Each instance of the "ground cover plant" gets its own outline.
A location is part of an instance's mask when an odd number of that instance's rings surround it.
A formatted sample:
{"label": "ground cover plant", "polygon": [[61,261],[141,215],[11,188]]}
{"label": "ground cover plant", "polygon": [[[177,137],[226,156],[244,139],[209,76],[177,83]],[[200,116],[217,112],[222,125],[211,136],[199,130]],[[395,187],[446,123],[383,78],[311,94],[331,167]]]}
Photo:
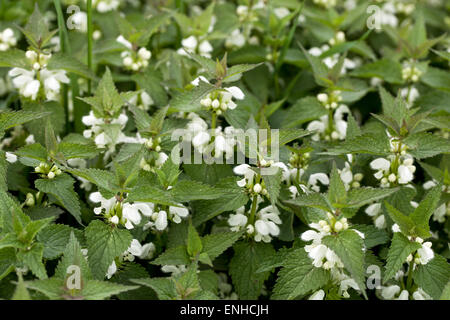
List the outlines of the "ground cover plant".
{"label": "ground cover plant", "polygon": [[0,299],[201,299],[304,299],[319,300],[364,299],[399,300],[450,299],[449,233],[450,229],[450,71],[450,2],[443,0],[416,1],[316,0],[151,0],[59,0],[25,1],[1,0],[0,15]]}

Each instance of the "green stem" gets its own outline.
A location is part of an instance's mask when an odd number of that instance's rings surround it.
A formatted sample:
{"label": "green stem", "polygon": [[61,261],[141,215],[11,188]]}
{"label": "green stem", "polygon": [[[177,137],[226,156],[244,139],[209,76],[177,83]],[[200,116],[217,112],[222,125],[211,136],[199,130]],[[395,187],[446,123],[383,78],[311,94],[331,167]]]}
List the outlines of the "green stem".
{"label": "green stem", "polygon": [[412,273],[414,266],[414,262],[412,262],[409,264],[409,268],[408,273],[406,286],[407,290],[410,290],[412,286]]}
{"label": "green stem", "polygon": [[254,195],[252,201],[252,205],[250,213],[249,222],[249,224],[254,224],[255,217],[257,205],[257,195]]}
{"label": "green stem", "polygon": [[[88,55],[87,60],[88,68],[93,71],[92,64],[92,57],[93,39],[93,35],[92,14],[92,0],[87,0],[87,27],[88,47]],[[88,94],[91,95],[92,93],[92,84],[90,79],[88,79]]]}

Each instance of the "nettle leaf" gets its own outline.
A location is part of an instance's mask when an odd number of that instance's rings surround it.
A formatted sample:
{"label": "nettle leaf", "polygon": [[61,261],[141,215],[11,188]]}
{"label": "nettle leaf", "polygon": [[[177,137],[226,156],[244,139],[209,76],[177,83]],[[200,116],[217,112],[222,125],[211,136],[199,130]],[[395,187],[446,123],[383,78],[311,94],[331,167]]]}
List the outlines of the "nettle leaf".
{"label": "nettle leaf", "polygon": [[24,28],[19,27],[19,28],[25,36],[29,44],[35,48],[38,49],[45,46],[55,34],[58,31],[56,30],[49,32],[46,20],[42,15],[40,11],[37,3],[35,3],[35,7],[33,12]]}
{"label": "nettle leaf", "polygon": [[390,239],[390,238],[387,232],[383,229],[379,229],[376,227],[372,225],[354,225],[353,228],[363,233],[364,235],[364,239],[365,247],[368,249],[372,248],[379,245],[387,243]]}
{"label": "nettle leaf", "polygon": [[245,205],[249,199],[247,194],[236,184],[237,178],[233,177],[234,178],[224,178],[214,187],[225,194],[224,195],[214,200],[202,200],[193,202],[193,206],[195,213],[193,216],[193,223],[195,227],[206,221],[213,218],[223,212],[235,210]]}
{"label": "nettle leaf", "polygon": [[71,73],[81,76],[88,79],[95,79],[95,75],[87,66],[76,59],[68,55],[61,53],[53,54],[46,67],[50,70],[64,70]]}
{"label": "nettle leaf", "polygon": [[166,106],[168,103],[168,97],[165,89],[162,83],[162,78],[158,72],[147,67],[146,72],[133,75],[132,78],[138,85],[150,95],[155,103],[159,106]]}
{"label": "nettle leaf", "polygon": [[388,252],[387,260],[383,282],[386,282],[392,278],[400,269],[406,261],[407,257],[418,249],[422,246],[420,244],[414,241],[410,241],[406,236],[399,232],[395,232],[393,237],[391,245]]}
{"label": "nettle leaf", "polygon": [[104,170],[92,168],[80,169],[72,169],[66,168],[65,170],[70,173],[78,177],[85,179],[99,187],[99,191],[102,192],[102,190],[106,191],[114,195],[119,191],[114,174],[112,172]]}
{"label": "nettle leaf", "polygon": [[67,245],[71,237],[71,233],[77,231],[78,236],[81,236],[81,231],[76,230],[67,225],[61,224],[54,224],[44,228],[38,233],[37,237],[38,241],[44,244],[44,250],[43,257],[49,259],[54,259],[62,254]]}
{"label": "nettle leaf", "polygon": [[285,201],[286,204],[290,206],[297,207],[301,207],[305,206],[307,207],[320,209],[326,211],[332,211],[333,209],[331,205],[325,195],[318,193],[313,193],[309,194],[301,195],[292,200]]}
{"label": "nettle leaf", "polygon": [[242,74],[253,69],[254,69],[262,64],[263,63],[258,63],[260,64],[243,64],[235,65],[227,69],[226,74],[226,75],[223,80],[223,82],[233,82],[238,80],[241,78]]}
{"label": "nettle leaf", "polygon": [[193,224],[189,224],[188,231],[187,246],[187,250],[188,254],[192,257],[194,257],[202,251],[203,247],[201,239],[198,233],[192,225]]}
{"label": "nettle leaf", "polygon": [[67,283],[69,277],[74,274],[73,266],[77,266],[79,268],[80,284],[83,288],[88,280],[92,279],[91,272],[87,261],[81,250],[81,247],[73,231],[70,231],[69,237],[66,240],[66,244],[63,250],[63,256],[57,266],[55,273],[54,278],[58,278],[63,280]]}
{"label": "nettle leaf", "polygon": [[242,232],[222,232],[220,233],[215,233],[207,235],[202,238],[203,249],[202,252],[207,254],[212,261],[230,247],[242,236]]}
{"label": "nettle leaf", "polygon": [[34,143],[34,144],[25,145],[18,150],[16,151],[16,155],[20,157],[32,159],[37,160],[35,161],[31,161],[31,162],[27,159],[23,159],[24,161],[21,160],[24,164],[32,166],[37,166],[41,162],[47,162],[48,156],[47,151],[42,145],[38,143]]}
{"label": "nettle leaf", "polygon": [[174,300],[178,298],[178,294],[176,288],[175,283],[172,278],[168,277],[169,278],[151,278],[135,279],[131,279],[131,281],[137,284],[149,287],[155,291],[160,301],[161,300]]}
{"label": "nettle leaf", "polygon": [[390,189],[384,188],[379,189],[368,187],[360,187],[362,188],[353,189],[348,192],[347,202],[346,203],[346,207],[355,208],[359,208],[367,204],[378,201],[387,197],[391,195],[399,190],[398,188],[388,188]]}
{"label": "nettle leaf", "polygon": [[365,281],[364,258],[364,240],[354,230],[348,229],[331,236],[327,236],[322,239],[322,242],[335,252],[342,261],[345,267],[349,272],[352,278],[356,281],[364,296],[367,298],[365,290]]}
{"label": "nettle leaf", "polygon": [[444,289],[450,278],[450,266],[446,259],[439,255],[435,254],[435,257],[425,265],[420,264],[413,272],[413,278],[416,283],[427,293],[434,299],[438,300],[444,292]]}
{"label": "nettle leaf", "polygon": [[20,110],[22,111],[0,112],[0,133],[2,133],[6,130],[13,127],[33,120],[40,119],[49,115],[49,112],[40,112],[26,111]]}
{"label": "nettle leaf", "polygon": [[194,180],[181,180],[170,190],[175,200],[179,202],[183,202],[195,200],[209,200],[216,199],[225,195],[226,193],[211,186]]}
{"label": "nettle leaf", "polygon": [[435,156],[439,154],[450,154],[450,145],[447,139],[438,136],[433,134],[424,132],[420,132],[409,136],[405,140],[404,138],[404,143],[408,146],[409,150],[408,151],[414,158],[421,159],[427,158]]}
{"label": "nettle leaf", "polygon": [[13,48],[6,51],[0,51],[0,67],[6,67],[11,68],[16,67],[25,69],[29,69],[31,67],[29,62],[28,61],[25,56],[25,52],[21,50],[14,48]]}
{"label": "nettle leaf", "polygon": [[178,94],[171,100],[170,105],[170,110],[174,111],[191,112],[198,111],[201,107],[200,100],[208,94],[217,89],[218,88],[213,85],[203,81],[199,81],[199,84],[190,90]]}
{"label": "nettle leaf", "polygon": [[97,221],[93,221],[86,227],[85,232],[89,256],[89,264],[91,268],[93,277],[97,279],[102,279],[104,278],[109,267],[114,260],[114,259],[127,250],[131,243],[132,237],[129,231],[108,225],[98,220]]}
{"label": "nettle leaf", "polygon": [[162,254],[161,254],[153,261],[150,263],[157,265],[185,265],[190,263],[190,259],[188,254],[187,251],[187,247],[184,245],[180,246],[174,247],[166,249]]}
{"label": "nettle leaf", "polygon": [[396,61],[392,60],[388,58],[383,58],[379,60],[371,63],[365,64],[359,67],[353,71],[348,74],[356,77],[367,78],[372,78],[376,77],[390,83],[397,84],[403,83],[402,74],[402,67],[400,63]]}
{"label": "nettle leaf", "polygon": [[384,205],[385,207],[389,216],[394,222],[395,223],[399,225],[400,229],[404,234],[409,235],[413,235],[415,231],[415,226],[416,228],[414,221],[408,216],[398,210],[387,202],[385,200]]}
{"label": "nettle leaf", "polygon": [[61,204],[81,225],[81,217],[80,206],[78,198],[78,194],[74,190],[74,185],[75,181],[70,175],[64,174],[59,175],[52,179],[37,179],[35,182],[35,186],[39,191],[50,194],[55,197],[59,204]]}
{"label": "nettle leaf", "polygon": [[347,140],[333,147],[330,147],[327,152],[323,152],[322,154],[337,155],[352,153],[353,154],[358,154],[363,153],[375,155],[379,155],[383,156],[390,153],[390,146],[388,137],[384,134],[366,133],[361,135]]}
{"label": "nettle leaf", "polygon": [[327,114],[327,110],[323,107],[315,97],[306,97],[299,100],[287,110],[286,116],[284,118],[282,125],[283,128],[289,128],[301,125],[301,124],[317,119],[326,114]]}
{"label": "nettle leaf", "polygon": [[255,300],[260,296],[262,287],[264,282],[269,277],[270,272],[255,273],[261,263],[270,256],[275,254],[275,251],[270,244],[249,242],[239,242],[233,246],[235,253],[230,262],[229,272],[238,295],[240,299]]}
{"label": "nettle leaf", "polygon": [[322,268],[315,268],[304,248],[299,248],[289,253],[285,258],[283,263],[283,267],[279,273],[271,298],[277,300],[291,300],[296,298],[305,296],[306,294],[311,293],[325,286],[331,279],[330,272]]}
{"label": "nettle leaf", "polygon": [[282,180],[282,170],[278,167],[277,170],[275,174],[272,174],[268,175],[262,174],[262,178],[265,184],[268,194],[270,201],[274,206],[277,201],[280,193]]}
{"label": "nettle leaf", "polygon": [[40,279],[47,279],[47,272],[44,265],[42,261],[44,248],[43,244],[36,243],[26,250],[21,250],[17,252],[17,259],[23,262],[23,264],[29,268],[34,275]]}
{"label": "nettle leaf", "polygon": [[428,233],[430,236],[429,229],[429,220],[435,210],[436,209],[440,199],[442,187],[442,184],[438,184],[437,186],[433,187],[419,204],[419,205],[409,216],[414,222],[419,230],[425,234]]}
{"label": "nettle leaf", "polygon": [[336,165],[334,162],[331,173],[330,182],[328,193],[327,195],[329,200],[332,204],[336,204],[345,203],[347,195],[346,189],[344,184],[337,170]]}

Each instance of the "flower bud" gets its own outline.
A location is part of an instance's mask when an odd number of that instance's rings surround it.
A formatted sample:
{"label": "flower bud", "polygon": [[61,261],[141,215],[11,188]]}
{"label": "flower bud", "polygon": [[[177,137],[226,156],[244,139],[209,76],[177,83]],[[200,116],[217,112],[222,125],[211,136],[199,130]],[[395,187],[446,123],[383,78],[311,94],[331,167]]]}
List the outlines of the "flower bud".
{"label": "flower bud", "polygon": [[254,185],[253,190],[255,193],[260,193],[262,190],[262,186],[258,183]]}

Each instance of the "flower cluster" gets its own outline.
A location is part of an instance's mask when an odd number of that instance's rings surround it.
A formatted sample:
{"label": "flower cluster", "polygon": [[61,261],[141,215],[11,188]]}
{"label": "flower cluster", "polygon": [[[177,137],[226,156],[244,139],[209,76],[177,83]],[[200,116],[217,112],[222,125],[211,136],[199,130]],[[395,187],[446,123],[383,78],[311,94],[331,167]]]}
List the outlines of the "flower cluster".
{"label": "flower cluster", "polygon": [[32,70],[28,70],[21,68],[14,68],[9,71],[9,76],[13,78],[12,82],[15,88],[19,89],[19,93],[24,97],[36,101],[41,89],[46,99],[51,100],[55,100],[58,98],[61,87],[61,83],[69,83],[69,79],[64,70],[50,70],[46,68],[48,62],[51,57],[51,54],[39,53],[32,50],[26,51],[26,58],[32,66]]}
{"label": "flower cluster", "polygon": [[135,71],[139,71],[147,67],[149,63],[151,56],[151,52],[143,47],[135,50],[132,44],[121,35],[115,40],[124,45],[128,50],[122,52],[121,54],[122,62],[124,66],[127,70]]}
{"label": "flower cluster", "polygon": [[36,167],[35,168],[35,172],[37,173],[43,178],[53,179],[57,176],[62,174],[62,172],[56,164],[51,165],[47,163],[42,162]]}
{"label": "flower cluster", "polygon": [[279,216],[280,214],[278,210],[275,206],[270,205],[258,210],[258,205],[263,202],[262,198],[258,196],[255,205],[252,200],[252,208],[254,206],[254,215],[247,216],[245,206],[238,208],[235,214],[231,214],[228,220],[228,223],[231,228],[231,230],[236,232],[242,230],[246,231],[247,236],[252,237],[257,242],[262,241],[268,243],[272,240],[272,237],[277,237],[280,233],[279,226],[282,222]]}
{"label": "flower cluster", "polygon": [[[97,118],[93,111],[90,111],[88,116],[83,116],[82,121],[86,126],[91,127],[83,131],[83,136],[86,138],[93,138],[96,145],[100,148],[107,148],[110,152],[114,151],[116,144],[123,142],[128,142],[129,140],[121,130],[118,136],[114,139],[109,135],[105,131],[105,126],[110,125],[119,124],[122,130],[128,121],[128,117],[124,114],[120,114],[117,118]],[[129,142],[133,142],[133,140]]]}
{"label": "flower cluster", "polygon": [[335,111],[331,122],[329,121],[330,115],[324,115],[318,120],[311,121],[307,126],[307,130],[311,131],[316,133],[312,137],[313,141],[326,140],[324,141],[340,140],[344,140],[346,136],[347,130],[347,122],[345,119],[345,115],[349,114],[350,112],[349,108],[345,105],[341,104]]}
{"label": "flower cluster", "polygon": [[178,49],[177,53],[181,55],[188,55],[188,53],[197,53],[202,56],[209,58],[211,57],[211,53],[213,50],[213,48],[209,42],[210,41],[204,40],[200,40],[196,37],[192,35],[181,41],[182,48]]}
{"label": "flower cluster", "polygon": [[330,92],[330,94],[325,93],[321,93],[317,95],[317,98],[320,103],[328,110],[329,109],[334,109],[338,108],[339,104],[342,100],[341,91],[337,90],[333,90],[335,91]]}
{"label": "flower cluster", "polygon": [[217,90],[205,96],[200,102],[202,106],[214,112],[219,115],[229,109],[232,110],[236,108],[236,103],[232,101],[232,97],[233,98],[240,100],[244,99],[244,95],[241,90],[237,87],[230,87],[223,90]]}
{"label": "flower cluster", "polygon": [[13,47],[17,44],[17,40],[12,29],[11,28],[7,28],[0,32],[0,51],[5,51],[12,47]]}
{"label": "flower cluster", "polygon": [[399,157],[391,156],[390,161],[384,158],[378,158],[374,160],[370,163],[370,167],[374,170],[378,170],[374,175],[376,179],[380,180],[380,186],[384,188],[397,185],[398,184],[406,184],[410,183],[413,179],[416,168],[413,164],[415,159],[409,156],[405,156]]}
{"label": "flower cluster", "polygon": [[103,13],[117,10],[120,4],[120,0],[93,0],[92,3],[93,8],[95,8],[98,12]]}
{"label": "flower cluster", "polygon": [[402,70],[402,76],[403,80],[411,82],[418,82],[422,74],[422,71],[413,63],[405,63]]}

